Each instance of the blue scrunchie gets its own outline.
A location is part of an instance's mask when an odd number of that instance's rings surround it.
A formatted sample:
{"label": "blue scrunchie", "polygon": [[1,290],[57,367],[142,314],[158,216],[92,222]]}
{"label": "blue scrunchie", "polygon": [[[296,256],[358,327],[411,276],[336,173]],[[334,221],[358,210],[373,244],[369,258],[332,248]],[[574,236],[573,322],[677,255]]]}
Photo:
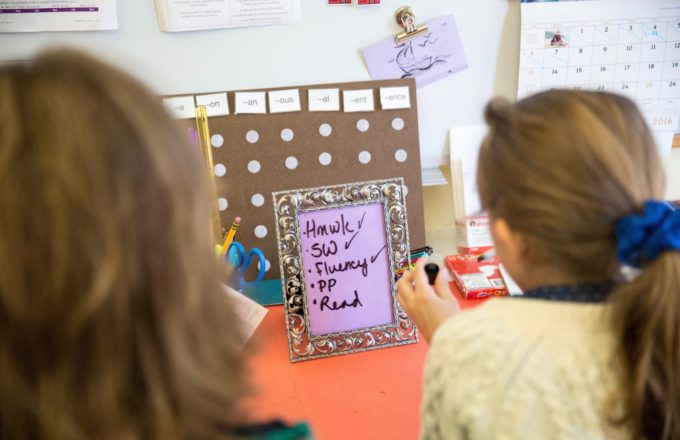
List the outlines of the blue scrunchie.
{"label": "blue scrunchie", "polygon": [[668,250],[680,250],[680,209],[674,209],[669,203],[650,200],[645,203],[643,214],[632,214],[624,217],[618,221],[616,227],[617,249],[617,256],[622,263],[635,267],[642,267],[645,263],[654,259],[660,254]]}

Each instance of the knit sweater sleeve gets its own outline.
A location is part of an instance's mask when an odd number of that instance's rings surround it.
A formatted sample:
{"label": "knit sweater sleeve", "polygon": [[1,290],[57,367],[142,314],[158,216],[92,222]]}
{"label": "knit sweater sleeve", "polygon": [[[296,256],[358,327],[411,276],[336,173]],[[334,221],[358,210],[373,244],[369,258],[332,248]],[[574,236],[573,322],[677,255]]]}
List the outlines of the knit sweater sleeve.
{"label": "knit sweater sleeve", "polygon": [[[526,301],[517,304],[493,300],[474,310],[462,313],[446,321],[434,335],[425,365],[423,400],[421,406],[421,440],[438,439],[590,439],[621,438],[609,432],[606,419],[601,416],[601,405],[611,389],[610,373],[598,359],[601,352],[607,352],[608,338],[606,343],[581,344],[585,337],[577,332],[581,324],[566,327],[555,323],[563,313],[564,307],[558,309],[554,319],[546,315],[548,308],[537,308]],[[590,332],[590,340],[597,342],[598,336]]]}
{"label": "knit sweater sleeve", "polygon": [[483,426],[473,420],[479,417],[485,399],[483,395],[488,375],[493,373],[490,367],[491,350],[482,350],[483,345],[479,339],[484,330],[483,323],[470,321],[468,313],[464,313],[445,322],[435,334],[430,347],[425,366],[423,399],[421,407],[421,440],[448,439],[491,438],[485,434]]}

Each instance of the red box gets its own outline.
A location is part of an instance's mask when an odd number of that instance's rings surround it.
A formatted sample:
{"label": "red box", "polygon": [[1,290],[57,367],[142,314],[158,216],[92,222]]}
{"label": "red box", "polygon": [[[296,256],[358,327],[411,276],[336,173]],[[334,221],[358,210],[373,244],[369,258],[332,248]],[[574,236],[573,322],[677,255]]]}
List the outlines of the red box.
{"label": "red box", "polygon": [[509,294],[499,269],[499,261],[497,257],[492,257],[479,262],[476,255],[452,255],[445,257],[445,262],[463,298],[468,299],[480,299],[492,296],[503,296]]}

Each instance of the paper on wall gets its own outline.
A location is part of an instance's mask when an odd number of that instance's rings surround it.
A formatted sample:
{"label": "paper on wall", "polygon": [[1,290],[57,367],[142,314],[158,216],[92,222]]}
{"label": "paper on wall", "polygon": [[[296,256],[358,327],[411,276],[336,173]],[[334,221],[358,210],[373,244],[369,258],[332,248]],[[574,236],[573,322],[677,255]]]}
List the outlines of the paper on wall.
{"label": "paper on wall", "polygon": [[454,213],[457,220],[463,220],[467,217],[480,214],[481,206],[476,182],[478,157],[481,144],[487,132],[487,127],[483,124],[474,125],[451,128],[449,133],[450,137],[450,154],[454,203]]}
{"label": "paper on wall", "polygon": [[61,0],[57,1],[35,0],[0,0],[0,32],[31,32],[54,31],[94,31],[113,30],[118,29],[116,0]]}
{"label": "paper on wall", "polygon": [[421,87],[463,70],[468,66],[454,17],[447,15],[426,22],[429,30],[422,35],[401,43],[396,43],[394,35],[362,50],[372,80],[406,78],[415,78],[417,87]]}
{"label": "paper on wall", "polygon": [[155,0],[157,16],[160,30],[168,32],[175,32],[270,25],[299,23],[301,19],[301,0],[252,0],[244,1],[222,0]]}

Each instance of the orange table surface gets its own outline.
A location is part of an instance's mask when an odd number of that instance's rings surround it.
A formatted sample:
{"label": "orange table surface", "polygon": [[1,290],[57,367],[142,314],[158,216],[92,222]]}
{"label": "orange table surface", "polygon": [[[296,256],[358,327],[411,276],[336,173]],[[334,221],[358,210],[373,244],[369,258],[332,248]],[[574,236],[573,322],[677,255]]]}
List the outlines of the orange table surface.
{"label": "orange table surface", "polygon": [[[256,332],[253,341],[254,350],[248,364],[250,380],[255,389],[245,403],[246,409],[256,420],[282,419],[290,423],[305,421],[309,424],[316,438],[322,440],[345,439],[417,439],[419,428],[419,408],[422,390],[422,373],[428,346],[422,338],[419,343],[327,358],[291,363],[289,358],[283,306],[270,306],[269,312]],[[463,309],[476,306],[480,302],[461,300],[456,290],[452,288]]]}

